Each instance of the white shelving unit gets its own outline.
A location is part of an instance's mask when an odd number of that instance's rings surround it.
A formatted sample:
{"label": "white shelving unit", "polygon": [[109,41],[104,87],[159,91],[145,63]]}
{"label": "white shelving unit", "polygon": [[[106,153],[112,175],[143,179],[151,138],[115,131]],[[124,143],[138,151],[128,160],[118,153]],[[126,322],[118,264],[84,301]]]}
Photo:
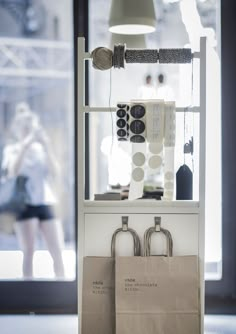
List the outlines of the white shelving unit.
{"label": "white shelving unit", "polygon": [[[162,220],[162,226],[170,231],[172,235],[174,244],[174,255],[198,255],[200,262],[201,324],[201,334],[204,333],[203,314],[204,316],[204,247],[205,237],[204,233],[205,227],[205,156],[206,126],[206,37],[200,38],[200,51],[194,53],[192,57],[200,59],[200,105],[197,107],[193,107],[191,111],[200,113],[200,132],[199,173],[200,177],[199,188],[199,201],[170,201],[170,202],[151,200],[119,201],[90,201],[84,200],[85,186],[85,174],[84,155],[85,151],[84,126],[85,117],[84,116],[86,112],[115,111],[115,108],[85,106],[85,60],[91,60],[90,53],[86,52],[85,47],[85,39],[80,37],[78,41],[78,118],[78,181],[78,253],[79,257],[78,272],[78,276],[79,284],[78,288],[79,298],[79,322],[81,318],[82,291],[83,257],[88,255],[99,256],[110,256],[110,248],[111,236],[115,229],[121,227],[121,217],[124,215],[129,216],[129,226],[135,229],[138,233],[142,242],[144,231],[149,227],[154,225],[154,216],[161,216]],[[125,238],[121,242],[122,255],[129,251],[129,244]],[[185,108],[177,108],[177,112],[181,112]]]}

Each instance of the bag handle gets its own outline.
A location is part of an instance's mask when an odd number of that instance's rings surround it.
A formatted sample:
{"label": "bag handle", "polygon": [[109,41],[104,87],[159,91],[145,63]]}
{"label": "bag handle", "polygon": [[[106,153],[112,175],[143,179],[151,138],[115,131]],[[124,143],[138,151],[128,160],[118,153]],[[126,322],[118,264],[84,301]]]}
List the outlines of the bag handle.
{"label": "bag handle", "polygon": [[171,234],[168,230],[161,227],[161,217],[154,217],[155,225],[154,227],[151,227],[146,230],[144,236],[144,256],[151,256],[151,237],[153,233],[162,233],[165,235],[166,239],[166,255],[163,256],[172,257],[173,255],[173,242]]}
{"label": "bag handle", "polygon": [[111,245],[111,256],[114,257],[115,257],[115,252],[116,238],[119,233],[124,232],[128,232],[132,235],[133,239],[133,242],[134,256],[140,256],[141,254],[141,246],[139,237],[136,231],[128,227],[128,216],[122,216],[122,227],[115,230],[115,232],[113,233]]}

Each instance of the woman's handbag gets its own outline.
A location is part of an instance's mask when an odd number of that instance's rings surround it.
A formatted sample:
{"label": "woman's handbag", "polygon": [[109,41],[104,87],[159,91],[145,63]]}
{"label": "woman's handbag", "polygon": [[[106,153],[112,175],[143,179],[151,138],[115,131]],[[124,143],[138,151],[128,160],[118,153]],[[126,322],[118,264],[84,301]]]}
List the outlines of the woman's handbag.
{"label": "woman's handbag", "polygon": [[28,179],[26,176],[21,175],[13,178],[5,178],[0,181],[0,214],[4,213],[17,214],[18,214],[24,210],[26,205],[29,200],[29,194],[28,194],[26,186]]}

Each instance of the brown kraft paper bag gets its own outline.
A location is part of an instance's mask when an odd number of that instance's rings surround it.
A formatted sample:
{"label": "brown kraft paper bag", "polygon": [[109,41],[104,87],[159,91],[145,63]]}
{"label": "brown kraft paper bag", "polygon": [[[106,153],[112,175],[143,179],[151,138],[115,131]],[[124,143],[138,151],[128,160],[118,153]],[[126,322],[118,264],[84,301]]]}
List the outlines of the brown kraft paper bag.
{"label": "brown kraft paper bag", "polygon": [[115,333],[115,308],[114,285],[114,268],[115,262],[113,257],[84,257],[83,274],[83,286],[82,309],[82,334],[102,334],[107,333],[111,334]]}
{"label": "brown kraft paper bag", "polygon": [[127,229],[120,228],[115,231],[112,238],[111,252],[113,256],[109,257],[85,257],[83,267],[83,280],[82,303],[82,334],[115,334],[115,289],[114,285],[115,277],[115,240],[118,233],[127,231],[132,234],[134,241],[134,255],[140,255],[140,243],[137,235],[135,231],[127,227]]}
{"label": "brown kraft paper bag", "polygon": [[[200,306],[199,285],[198,256],[172,256],[172,240],[169,231],[159,228],[166,236],[169,249],[168,256],[121,257],[116,257],[115,272],[115,278],[116,286],[115,290],[116,306],[116,334],[200,334]],[[156,232],[155,228],[151,228],[145,232],[145,243],[144,247],[146,255],[150,255],[150,240],[152,232]]]}

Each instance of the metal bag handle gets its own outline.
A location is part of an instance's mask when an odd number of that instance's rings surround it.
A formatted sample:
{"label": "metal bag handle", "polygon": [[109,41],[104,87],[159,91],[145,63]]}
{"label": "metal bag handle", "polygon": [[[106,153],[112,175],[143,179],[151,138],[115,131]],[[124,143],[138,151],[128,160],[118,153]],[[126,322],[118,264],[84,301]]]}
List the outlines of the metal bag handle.
{"label": "metal bag handle", "polygon": [[116,239],[117,235],[121,232],[128,232],[132,235],[133,239],[134,255],[135,256],[140,256],[141,254],[141,246],[139,237],[136,231],[128,227],[128,216],[122,216],[122,227],[115,230],[115,232],[113,233],[111,245],[111,256],[114,257],[115,257],[115,249]]}
{"label": "metal bag handle", "polygon": [[151,237],[153,233],[162,233],[165,235],[166,239],[166,251],[167,249],[166,255],[163,256],[172,257],[173,255],[173,242],[171,234],[168,230],[161,227],[161,217],[154,217],[155,222],[155,226],[153,227],[148,228],[145,232],[144,237],[144,256],[151,256]]}

